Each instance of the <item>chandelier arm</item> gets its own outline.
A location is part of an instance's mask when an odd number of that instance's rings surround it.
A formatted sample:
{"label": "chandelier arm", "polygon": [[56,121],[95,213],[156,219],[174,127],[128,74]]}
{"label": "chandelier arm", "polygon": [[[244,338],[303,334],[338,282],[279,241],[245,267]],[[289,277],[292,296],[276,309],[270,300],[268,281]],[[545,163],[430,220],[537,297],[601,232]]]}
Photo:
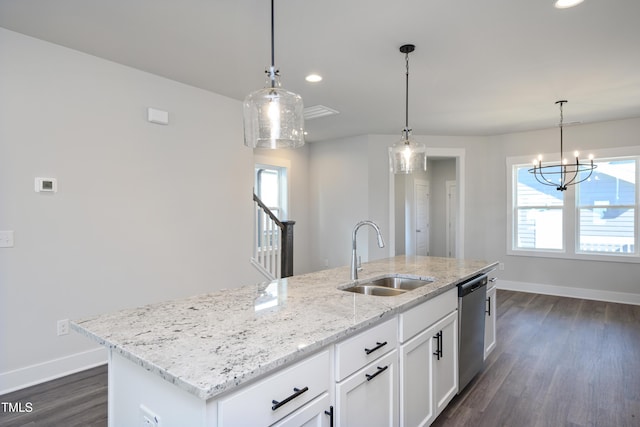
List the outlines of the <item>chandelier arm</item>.
{"label": "chandelier arm", "polygon": [[[542,168],[542,166],[538,167],[538,172],[537,174],[534,167],[534,175],[539,183],[546,185],[557,187],[559,185],[558,184],[551,181],[544,175]],[[539,176],[544,181],[542,181],[537,177]]]}
{"label": "chandelier arm", "polygon": [[591,167],[589,170],[589,174],[584,178],[574,183],[577,184],[578,184],[587,180],[591,177],[594,169],[595,169],[593,166],[593,162],[591,162]]}
{"label": "chandelier arm", "polygon": [[579,171],[579,162],[576,162],[576,168],[573,172],[573,177],[568,181],[566,181],[566,176],[567,178],[568,173],[566,169],[566,166],[563,166],[563,181],[565,181],[564,185],[565,187],[568,185],[576,184],[581,181],[576,182],[574,183],[578,175]]}

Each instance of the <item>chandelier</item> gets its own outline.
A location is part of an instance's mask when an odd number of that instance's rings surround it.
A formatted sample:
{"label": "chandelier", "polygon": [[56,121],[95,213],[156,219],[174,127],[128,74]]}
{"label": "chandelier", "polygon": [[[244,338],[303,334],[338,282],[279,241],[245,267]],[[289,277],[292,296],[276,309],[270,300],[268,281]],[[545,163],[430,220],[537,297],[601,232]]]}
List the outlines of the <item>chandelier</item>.
{"label": "chandelier", "polygon": [[[593,164],[593,156],[591,153],[588,158],[588,163],[580,163],[578,150],[574,152],[575,162],[570,164],[563,156],[563,105],[569,101],[561,100],[555,103],[559,104],[560,112],[560,121],[559,125],[560,131],[560,163],[544,165],[542,163],[542,154],[538,158],[533,160],[533,168],[527,170],[533,174],[538,182],[544,185],[553,186],[559,191],[563,191],[567,190],[567,186],[577,184],[586,180],[590,177],[593,171],[598,166]],[[584,172],[590,172],[585,176],[580,176]]]}

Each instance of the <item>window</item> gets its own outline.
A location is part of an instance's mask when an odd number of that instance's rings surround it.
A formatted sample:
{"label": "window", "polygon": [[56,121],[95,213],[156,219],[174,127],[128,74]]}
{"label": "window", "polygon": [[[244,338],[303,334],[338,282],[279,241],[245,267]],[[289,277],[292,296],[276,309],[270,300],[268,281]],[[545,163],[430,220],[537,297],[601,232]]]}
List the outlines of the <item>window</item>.
{"label": "window", "polygon": [[515,230],[514,247],[518,249],[543,250],[563,250],[563,207],[564,203],[563,192],[558,191],[553,187],[547,186],[539,183],[532,174],[527,171],[532,167],[528,166],[515,166],[516,184],[514,210],[514,216],[516,223]]}
{"label": "window", "polygon": [[615,159],[596,161],[597,168],[589,179],[578,185],[577,198],[577,251],[581,253],[618,253],[631,254],[635,253],[636,244],[636,187],[635,183],[637,164],[637,159],[633,158]]}
{"label": "window", "polygon": [[261,165],[256,165],[255,170],[255,190],[256,194],[262,201],[276,216],[280,220],[286,219],[286,168],[284,167]]}
{"label": "window", "polygon": [[[540,184],[528,170],[532,167],[521,158],[507,158],[507,170],[510,175],[508,199],[509,209],[508,228],[509,244],[507,252],[511,255],[542,256],[597,260],[601,259],[632,262],[640,262],[640,254],[638,240],[638,190],[636,183],[638,177],[640,156],[604,156],[608,152],[603,151],[594,162],[597,166],[592,175],[582,183],[569,187],[567,191],[559,191],[554,187]],[[640,147],[631,147],[627,149],[608,150],[615,153],[640,152]]]}

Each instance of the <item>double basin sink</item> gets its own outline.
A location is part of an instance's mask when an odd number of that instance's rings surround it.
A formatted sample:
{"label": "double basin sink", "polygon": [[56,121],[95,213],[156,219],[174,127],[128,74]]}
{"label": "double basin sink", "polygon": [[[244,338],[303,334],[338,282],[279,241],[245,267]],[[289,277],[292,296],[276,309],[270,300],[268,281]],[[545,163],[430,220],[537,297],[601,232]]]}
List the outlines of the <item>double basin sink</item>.
{"label": "double basin sink", "polygon": [[379,296],[396,296],[433,282],[435,280],[429,278],[419,279],[393,276],[391,277],[384,277],[364,282],[359,282],[340,289],[349,292],[359,293],[361,294]]}

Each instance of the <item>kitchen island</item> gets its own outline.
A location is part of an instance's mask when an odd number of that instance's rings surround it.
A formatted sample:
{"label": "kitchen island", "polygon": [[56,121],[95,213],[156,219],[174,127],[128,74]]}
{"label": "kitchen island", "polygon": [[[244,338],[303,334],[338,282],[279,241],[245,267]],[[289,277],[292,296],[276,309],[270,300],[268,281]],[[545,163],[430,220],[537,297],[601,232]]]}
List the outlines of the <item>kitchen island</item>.
{"label": "kitchen island", "polygon": [[[209,426],[232,425],[230,420],[237,419],[230,412],[242,410],[242,405],[236,406],[234,397],[247,390],[261,390],[262,384],[298,365],[305,370],[326,371],[328,386],[320,385],[331,408],[337,399],[332,372],[340,369],[335,355],[341,342],[379,325],[387,325],[397,331],[398,315],[451,290],[463,280],[494,269],[497,263],[446,258],[399,256],[363,264],[359,282],[385,276],[402,276],[432,280],[420,288],[393,297],[380,297],[347,292],[341,289],[350,284],[348,267],[335,268],[260,284],[227,289],[188,298],[129,309],[72,322],[72,328],[109,348],[109,425],[139,425],[145,418],[148,425],[168,426],[172,425]],[[288,414],[277,415],[279,400],[269,398],[270,417],[256,419],[258,423],[272,424]],[[289,400],[312,401],[317,395],[310,392],[302,399],[296,395]],[[310,359],[313,363],[307,367],[302,364]],[[251,413],[252,409],[245,407],[244,412]]]}

